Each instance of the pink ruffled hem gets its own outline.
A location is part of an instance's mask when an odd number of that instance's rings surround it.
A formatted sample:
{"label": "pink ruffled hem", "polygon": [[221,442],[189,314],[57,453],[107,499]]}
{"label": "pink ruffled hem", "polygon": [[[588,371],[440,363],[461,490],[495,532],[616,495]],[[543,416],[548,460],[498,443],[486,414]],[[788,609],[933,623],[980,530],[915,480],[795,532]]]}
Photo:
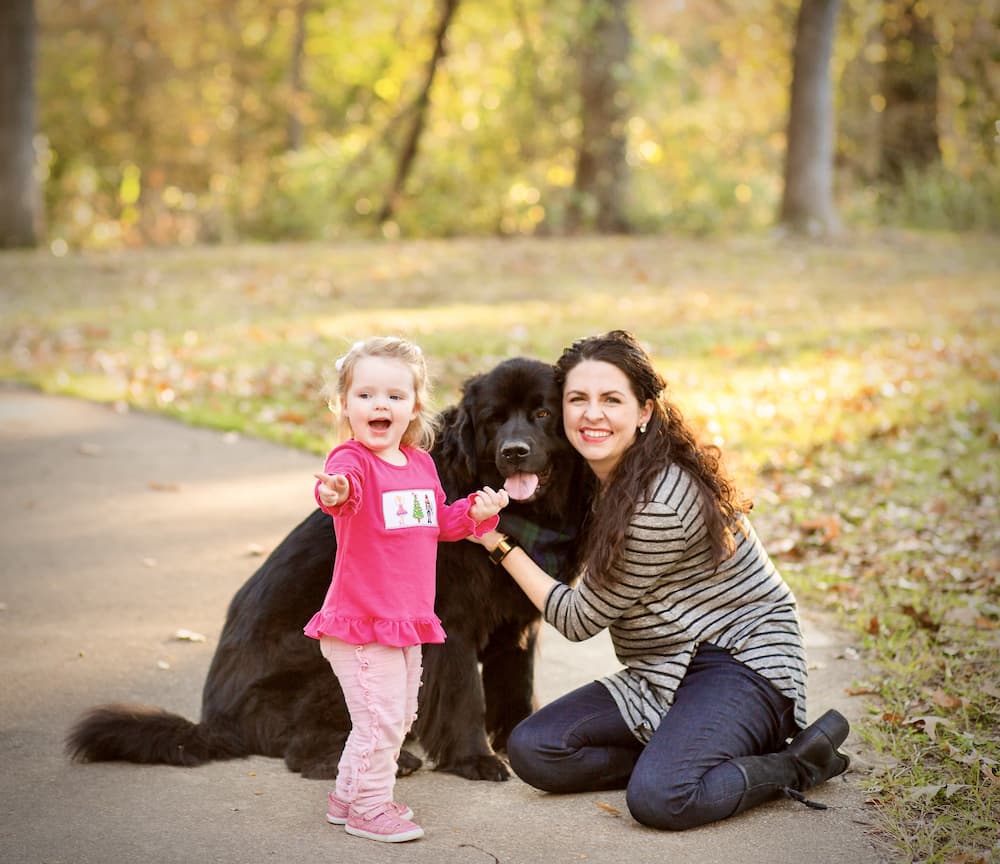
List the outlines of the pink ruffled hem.
{"label": "pink ruffled hem", "polygon": [[417,644],[444,643],[446,635],[438,618],[403,619],[351,618],[320,611],[316,613],[303,629],[304,634],[317,640],[327,635],[354,645],[374,643],[396,647],[404,647]]}

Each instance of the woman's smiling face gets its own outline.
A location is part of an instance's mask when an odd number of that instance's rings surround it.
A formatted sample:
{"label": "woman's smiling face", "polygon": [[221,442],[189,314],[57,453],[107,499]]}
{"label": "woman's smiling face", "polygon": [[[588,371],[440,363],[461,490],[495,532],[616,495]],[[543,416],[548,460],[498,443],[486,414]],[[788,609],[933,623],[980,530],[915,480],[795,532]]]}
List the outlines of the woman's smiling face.
{"label": "woman's smiling face", "polygon": [[588,463],[601,482],[606,479],[636,438],[638,427],[649,420],[652,413],[652,401],[639,402],[625,373],[613,364],[602,361],[583,360],[568,372],[563,389],[563,423],[569,441]]}

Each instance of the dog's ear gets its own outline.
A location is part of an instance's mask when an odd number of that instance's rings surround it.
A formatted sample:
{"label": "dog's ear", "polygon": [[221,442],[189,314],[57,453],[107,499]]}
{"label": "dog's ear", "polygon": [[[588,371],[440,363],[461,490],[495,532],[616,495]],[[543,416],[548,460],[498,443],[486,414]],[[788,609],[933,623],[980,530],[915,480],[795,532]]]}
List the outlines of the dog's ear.
{"label": "dog's ear", "polygon": [[439,471],[448,475],[457,487],[464,489],[473,489],[477,484],[476,429],[474,415],[474,392],[478,389],[476,385],[481,375],[467,381],[463,389],[463,395],[459,404],[448,409],[441,414],[441,428],[439,434]]}
{"label": "dog's ear", "polygon": [[475,422],[473,414],[464,402],[458,406],[455,438],[457,451],[456,456],[466,476],[463,481],[467,480],[468,486],[476,485],[476,466],[477,462],[476,447]]}

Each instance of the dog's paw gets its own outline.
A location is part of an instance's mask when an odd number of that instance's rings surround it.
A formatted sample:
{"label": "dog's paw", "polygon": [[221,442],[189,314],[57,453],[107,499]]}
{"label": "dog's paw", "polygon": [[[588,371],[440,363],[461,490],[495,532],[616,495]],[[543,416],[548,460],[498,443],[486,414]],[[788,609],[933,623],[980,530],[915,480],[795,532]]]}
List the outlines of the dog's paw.
{"label": "dog's paw", "polygon": [[415,772],[421,767],[423,763],[421,759],[403,748],[400,752],[397,764],[397,777],[402,777],[407,776]]}
{"label": "dog's paw", "polygon": [[286,760],[290,770],[298,771],[304,779],[325,780],[332,780],[336,778],[338,771],[338,761],[322,760],[311,761],[300,763],[296,763],[296,767],[293,768],[291,763]]}
{"label": "dog's paw", "polygon": [[470,780],[482,780],[494,782],[501,782],[510,779],[511,772],[505,761],[495,754],[480,754],[438,766],[438,770],[452,773]]}

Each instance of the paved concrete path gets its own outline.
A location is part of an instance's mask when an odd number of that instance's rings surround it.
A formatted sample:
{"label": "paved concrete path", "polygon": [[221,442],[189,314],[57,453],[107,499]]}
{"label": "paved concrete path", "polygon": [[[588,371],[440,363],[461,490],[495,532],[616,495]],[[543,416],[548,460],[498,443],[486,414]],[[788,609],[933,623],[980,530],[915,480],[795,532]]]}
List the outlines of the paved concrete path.
{"label": "paved concrete path", "polygon": [[[738,864],[743,861],[776,864],[865,864],[879,860],[865,832],[868,819],[855,773],[833,780],[812,794],[831,808],[816,812],[783,800],[712,826],[676,835],[645,829],[628,817],[622,792],[547,797],[519,782],[475,783],[425,769],[399,782],[397,794],[417,811],[428,836],[418,842],[389,846],[351,837],[324,822],[325,782],[303,780],[274,759],[252,758],[191,769],[120,764],[72,765],[61,752],[65,730],[83,709],[102,701],[135,700],[198,717],[200,691],[230,598],[268,551],[312,508],[312,455],[189,427],[157,417],[115,413],[109,407],[0,387],[0,549],[0,860],[6,864],[257,864],[261,862],[405,862],[409,864],[513,864],[589,862],[593,864]],[[844,686],[864,673],[842,657],[844,642],[808,618],[811,717],[833,705],[853,720],[864,707],[844,694]],[[572,646],[550,629],[544,633],[538,687],[543,702],[616,667],[606,639]],[[205,642],[179,641],[173,635],[183,629],[206,635]],[[858,745],[853,734],[845,749],[854,752]]]}

